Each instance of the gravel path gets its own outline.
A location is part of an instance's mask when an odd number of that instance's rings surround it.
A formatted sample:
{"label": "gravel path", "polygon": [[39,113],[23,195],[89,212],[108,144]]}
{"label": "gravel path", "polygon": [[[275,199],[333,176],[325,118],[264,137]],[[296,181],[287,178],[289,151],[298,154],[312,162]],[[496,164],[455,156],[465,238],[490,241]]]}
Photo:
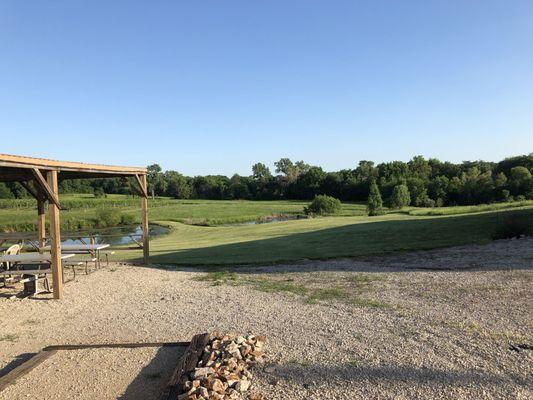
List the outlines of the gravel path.
{"label": "gravel path", "polygon": [[[533,344],[533,239],[495,242],[485,246],[471,246],[359,260],[311,261],[291,265],[237,270],[239,276],[247,279],[285,281],[310,287],[336,287],[363,273],[377,278],[363,287],[346,285],[345,290],[357,291],[354,295],[381,301],[389,307],[375,307],[334,298],[310,304],[301,296],[285,292],[264,292],[251,285],[214,284],[196,280],[203,272],[153,269],[118,264],[67,284],[63,301],[0,298],[0,368],[4,368],[20,355],[37,351],[46,345],[76,343],[186,341],[196,333],[214,330],[267,335],[268,364],[256,372],[255,387],[268,399],[417,399],[431,398],[533,399],[533,350],[510,351],[509,344]],[[132,390],[146,366],[156,357],[157,349],[132,350],[94,350],[55,355],[14,385],[0,393],[0,400],[28,398],[28,381],[39,382],[30,397],[38,399],[60,398],[48,388],[61,381],[65,390],[80,384],[91,398],[141,398]],[[170,355],[161,359],[158,370],[175,363]],[[143,394],[144,399],[156,398],[149,391]],[[81,395],[66,398],[86,398]]]}

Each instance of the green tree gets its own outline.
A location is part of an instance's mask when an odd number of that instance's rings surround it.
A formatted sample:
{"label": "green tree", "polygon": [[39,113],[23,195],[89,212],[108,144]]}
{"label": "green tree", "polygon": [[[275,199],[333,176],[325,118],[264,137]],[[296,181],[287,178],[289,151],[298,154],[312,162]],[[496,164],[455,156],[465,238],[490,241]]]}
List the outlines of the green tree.
{"label": "green tree", "polygon": [[175,171],[166,171],[165,174],[165,178],[167,182],[167,195],[175,198],[182,199],[186,199],[190,198],[192,193],[192,189],[186,177]]}
{"label": "green tree", "polygon": [[526,167],[522,166],[516,166],[511,169],[510,176],[510,186],[513,191],[515,195],[524,195],[530,191],[533,187],[533,181],[531,173]]}
{"label": "green tree", "polygon": [[3,183],[0,183],[0,199],[10,199],[14,198],[14,196],[10,189]]}
{"label": "green tree", "polygon": [[370,184],[370,189],[367,204],[367,210],[369,216],[374,216],[383,214],[383,203],[379,189],[375,181]]}
{"label": "green tree", "polygon": [[272,176],[272,175],[269,169],[265,164],[261,163],[257,163],[252,166],[252,170],[253,174],[252,175],[253,179],[263,183],[264,182],[269,180]]}
{"label": "green tree", "polygon": [[150,193],[151,191],[152,198],[155,198],[155,190],[157,183],[158,179],[159,181],[161,177],[162,168],[157,164],[152,164],[147,167],[147,181],[149,189]]}
{"label": "green tree", "polygon": [[391,208],[399,209],[406,206],[410,205],[410,194],[407,186],[403,184],[399,185],[396,185],[393,190],[390,201]]}

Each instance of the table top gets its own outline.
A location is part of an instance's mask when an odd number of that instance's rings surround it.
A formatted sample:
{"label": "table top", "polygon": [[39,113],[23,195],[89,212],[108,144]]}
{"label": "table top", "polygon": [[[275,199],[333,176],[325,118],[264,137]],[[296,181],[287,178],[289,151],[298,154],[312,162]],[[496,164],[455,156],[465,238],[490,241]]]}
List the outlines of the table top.
{"label": "table top", "polygon": [[[20,263],[27,262],[47,262],[51,261],[51,254],[47,253],[43,254],[35,252],[28,253],[23,253],[11,255],[0,255],[0,262],[22,262]],[[76,256],[73,254],[62,254],[60,259],[66,259]]]}
{"label": "table top", "polygon": [[[61,245],[61,250],[64,251],[86,251],[101,250],[110,247],[110,245],[108,244],[85,244],[81,243],[79,244],[69,244]],[[42,250],[49,251],[51,247],[48,245],[41,248]]]}
{"label": "table top", "polygon": [[21,232],[17,232],[7,233],[2,232],[1,234],[0,232],[0,240],[17,240],[32,239],[37,240],[38,238],[37,234],[35,233],[28,232],[28,233]]}

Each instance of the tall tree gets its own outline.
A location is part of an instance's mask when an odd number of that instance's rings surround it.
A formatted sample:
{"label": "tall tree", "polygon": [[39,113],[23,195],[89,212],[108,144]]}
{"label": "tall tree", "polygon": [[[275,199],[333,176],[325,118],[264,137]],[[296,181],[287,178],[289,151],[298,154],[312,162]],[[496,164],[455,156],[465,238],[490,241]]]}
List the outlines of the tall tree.
{"label": "tall tree", "polygon": [[403,184],[399,185],[396,185],[393,190],[390,200],[390,204],[391,208],[400,209],[410,204],[410,194],[407,186]]}
{"label": "tall tree", "polygon": [[367,210],[369,216],[374,216],[383,214],[383,203],[379,189],[376,182],[372,182],[370,186],[370,190],[367,202]]}
{"label": "tall tree", "polygon": [[162,169],[159,164],[152,164],[147,167],[147,178],[149,189],[151,193],[153,200],[155,197],[155,188],[159,179],[161,175]]}

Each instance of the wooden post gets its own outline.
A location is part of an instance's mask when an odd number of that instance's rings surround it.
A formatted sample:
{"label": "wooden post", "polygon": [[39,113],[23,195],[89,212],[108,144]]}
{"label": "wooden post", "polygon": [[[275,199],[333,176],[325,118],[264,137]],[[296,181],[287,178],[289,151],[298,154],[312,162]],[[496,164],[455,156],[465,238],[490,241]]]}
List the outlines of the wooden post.
{"label": "wooden post", "polygon": [[148,203],[147,180],[146,175],[141,175],[140,178],[141,187],[143,194],[141,197],[142,226],[143,235],[142,239],[143,245],[143,262],[145,265],[149,264],[149,237],[148,214]]}
{"label": "wooden post", "polygon": [[41,248],[45,246],[46,234],[45,205],[46,201],[43,197],[39,197],[41,198],[38,198],[38,236],[39,248]]}
{"label": "wooden post", "polygon": [[[53,282],[53,295],[54,299],[61,299],[63,294],[63,275],[61,257],[61,248],[60,244],[61,240],[60,235],[60,224],[59,207],[55,202],[49,201],[50,242],[51,250],[51,263]],[[52,191],[55,196],[58,196],[58,186],[57,171],[53,170],[47,172],[47,182]]]}

